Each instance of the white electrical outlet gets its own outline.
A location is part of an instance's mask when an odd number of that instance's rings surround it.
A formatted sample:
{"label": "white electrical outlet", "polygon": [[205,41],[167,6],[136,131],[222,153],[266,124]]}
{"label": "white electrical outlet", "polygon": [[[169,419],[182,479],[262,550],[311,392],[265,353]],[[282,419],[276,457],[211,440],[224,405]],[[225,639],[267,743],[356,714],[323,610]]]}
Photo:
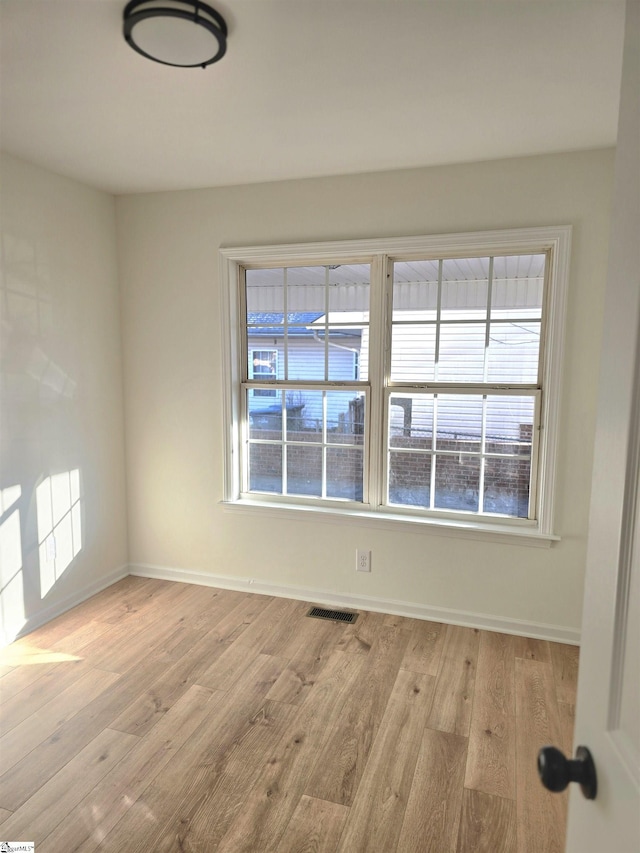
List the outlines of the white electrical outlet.
{"label": "white electrical outlet", "polygon": [[356,552],[356,571],[363,572],[371,572],[371,551],[367,550],[362,550],[358,549]]}

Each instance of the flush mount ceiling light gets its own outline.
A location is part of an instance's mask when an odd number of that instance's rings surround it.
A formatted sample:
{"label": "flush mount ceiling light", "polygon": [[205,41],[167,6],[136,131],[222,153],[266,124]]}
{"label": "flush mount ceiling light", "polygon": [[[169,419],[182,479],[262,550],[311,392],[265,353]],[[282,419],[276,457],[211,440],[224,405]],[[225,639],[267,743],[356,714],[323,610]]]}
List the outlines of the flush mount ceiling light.
{"label": "flush mount ceiling light", "polygon": [[124,9],[123,35],[128,44],[140,54],[156,62],[177,67],[205,67],[221,59],[226,51],[227,26],[223,17],[210,6],[198,0],[131,0]]}

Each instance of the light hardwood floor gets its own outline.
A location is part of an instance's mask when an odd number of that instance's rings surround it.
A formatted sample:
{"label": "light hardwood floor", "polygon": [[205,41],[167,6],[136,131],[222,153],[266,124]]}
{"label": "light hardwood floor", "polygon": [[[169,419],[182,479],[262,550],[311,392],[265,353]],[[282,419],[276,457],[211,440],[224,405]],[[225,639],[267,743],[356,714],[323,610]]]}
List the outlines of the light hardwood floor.
{"label": "light hardwood floor", "polygon": [[578,656],[575,647],[363,611],[354,626],[305,618],[309,604],[286,599],[129,577],[4,650],[0,658],[0,838],[35,841],[37,853],[103,852],[267,853],[358,853],[560,853],[564,848],[567,796],[545,792],[536,776],[538,747],[551,742],[571,753]]}

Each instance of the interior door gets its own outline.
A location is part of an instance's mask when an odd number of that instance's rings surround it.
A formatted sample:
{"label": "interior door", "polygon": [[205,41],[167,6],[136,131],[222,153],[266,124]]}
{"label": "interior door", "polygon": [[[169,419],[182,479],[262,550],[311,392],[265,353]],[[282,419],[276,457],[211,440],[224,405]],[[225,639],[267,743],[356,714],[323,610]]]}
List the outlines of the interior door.
{"label": "interior door", "polygon": [[628,0],[611,234],[589,538],[575,734],[575,744],[587,746],[593,756],[597,777],[597,794],[594,800],[585,799],[575,784],[570,795],[567,853],[638,853],[640,846],[640,335],[640,103],[640,1]]}

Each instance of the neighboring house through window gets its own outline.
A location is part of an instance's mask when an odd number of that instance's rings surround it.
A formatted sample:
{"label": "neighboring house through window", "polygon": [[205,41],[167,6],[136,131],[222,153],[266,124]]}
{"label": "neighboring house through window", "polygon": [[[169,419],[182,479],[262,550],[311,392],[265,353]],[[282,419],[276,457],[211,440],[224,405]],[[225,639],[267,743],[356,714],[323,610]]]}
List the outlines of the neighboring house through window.
{"label": "neighboring house through window", "polygon": [[228,358],[226,373],[228,422],[225,500],[230,503],[312,508],[324,511],[498,531],[553,538],[552,518],[563,335],[570,229],[545,228],[436,237],[222,250]]}
{"label": "neighboring house through window", "polygon": [[[250,355],[249,364],[250,368],[249,372],[251,378],[257,381],[274,380],[277,378],[277,350],[251,350]],[[276,392],[274,389],[254,388],[253,393],[254,397],[276,397]]]}

